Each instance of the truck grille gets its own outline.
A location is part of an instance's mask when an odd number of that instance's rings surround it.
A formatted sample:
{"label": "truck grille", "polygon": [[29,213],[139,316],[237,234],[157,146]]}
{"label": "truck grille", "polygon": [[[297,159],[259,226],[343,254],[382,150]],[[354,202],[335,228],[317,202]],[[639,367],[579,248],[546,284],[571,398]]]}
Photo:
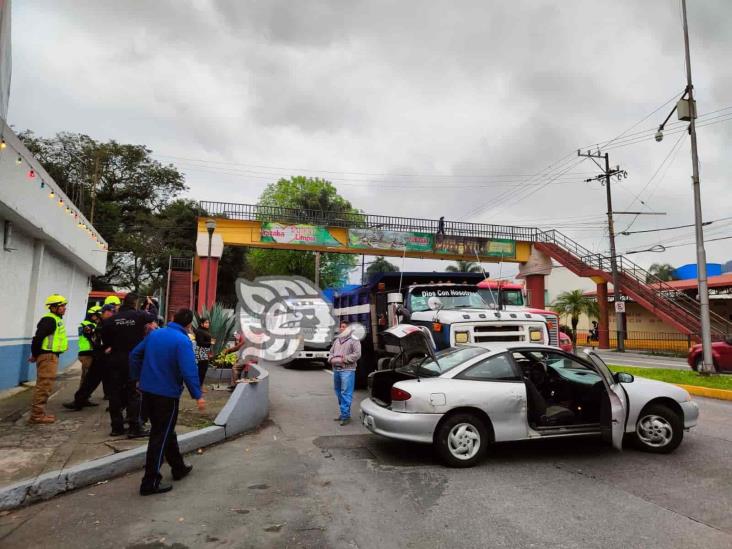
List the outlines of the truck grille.
{"label": "truck grille", "polygon": [[559,342],[559,324],[557,315],[547,314],[541,314],[546,319],[547,323],[547,328],[549,336],[549,345],[558,346]]}

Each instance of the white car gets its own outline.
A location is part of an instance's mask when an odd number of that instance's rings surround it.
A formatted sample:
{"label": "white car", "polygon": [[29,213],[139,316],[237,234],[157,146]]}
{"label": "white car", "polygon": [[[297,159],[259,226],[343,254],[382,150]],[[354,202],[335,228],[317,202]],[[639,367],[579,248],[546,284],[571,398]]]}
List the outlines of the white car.
{"label": "white car", "polygon": [[632,437],[640,449],[658,453],[670,453],[681,443],[684,430],[696,426],[699,410],[686,390],[671,384],[632,376],[626,373],[612,373],[599,356],[590,350],[580,357],[550,346],[521,343],[497,344],[489,347],[467,345],[449,348],[435,354],[419,326],[399,325],[383,332],[392,347],[397,346],[401,351],[392,359],[390,368],[372,373],[369,380],[371,396],[361,402],[361,419],[364,426],[374,433],[390,438],[433,444],[445,464],[456,467],[469,467],[479,461],[491,442],[593,435],[601,436],[621,450],[624,436]]}

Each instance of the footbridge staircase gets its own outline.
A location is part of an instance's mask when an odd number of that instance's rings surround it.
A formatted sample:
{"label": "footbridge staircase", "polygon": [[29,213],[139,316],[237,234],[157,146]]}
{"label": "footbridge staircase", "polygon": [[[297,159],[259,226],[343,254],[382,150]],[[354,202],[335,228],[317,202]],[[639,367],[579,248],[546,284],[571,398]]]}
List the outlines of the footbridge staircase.
{"label": "footbridge staircase", "polygon": [[[622,293],[628,296],[657,317],[673,326],[683,333],[699,339],[701,332],[701,319],[700,302],[681,291],[674,288],[623,256],[617,256],[617,266]],[[611,257],[591,252],[556,230],[536,232],[534,247],[566,267],[578,276],[600,278],[612,284]],[[712,339],[719,340],[732,333],[732,324],[724,318],[714,313],[710,313]]]}

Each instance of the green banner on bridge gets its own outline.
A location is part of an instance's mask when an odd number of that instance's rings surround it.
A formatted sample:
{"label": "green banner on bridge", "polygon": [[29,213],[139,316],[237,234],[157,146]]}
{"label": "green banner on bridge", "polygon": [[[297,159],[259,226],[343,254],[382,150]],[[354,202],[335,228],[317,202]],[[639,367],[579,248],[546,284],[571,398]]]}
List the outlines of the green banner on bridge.
{"label": "green banner on bridge", "polygon": [[283,224],[279,223],[261,222],[260,241],[262,242],[286,244],[293,244],[334,247],[342,247],[343,245],[331,235],[327,228],[322,226],[301,224]]}
{"label": "green banner on bridge", "polygon": [[349,246],[353,248],[383,250],[399,250],[428,252],[432,252],[433,248],[433,235],[429,233],[419,232],[405,232],[375,229],[352,229],[348,230],[349,242]]}

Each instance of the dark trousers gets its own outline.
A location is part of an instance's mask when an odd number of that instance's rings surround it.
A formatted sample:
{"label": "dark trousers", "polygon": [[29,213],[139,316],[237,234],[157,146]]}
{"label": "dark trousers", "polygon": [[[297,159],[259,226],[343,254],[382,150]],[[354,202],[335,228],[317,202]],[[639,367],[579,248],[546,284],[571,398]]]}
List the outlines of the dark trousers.
{"label": "dark trousers", "polygon": [[178,444],[175,428],[177,422],[179,403],[179,399],[142,392],[142,405],[144,412],[149,418],[151,425],[146,457],[145,472],[141,486],[143,490],[156,489],[162,478],[160,471],[164,457],[174,472],[182,470],[185,466]]}
{"label": "dark trousers", "polygon": [[80,386],[79,390],[75,393],[74,398],[75,403],[80,406],[84,402],[88,401],[91,396],[101,383],[106,396],[107,392],[107,387],[105,357],[102,353],[94,353],[93,360]]}
{"label": "dark trousers", "polygon": [[199,361],[198,364],[198,368],[199,382],[201,386],[202,388],[204,383],[205,378],[209,365],[209,361]]}
{"label": "dark trousers", "polygon": [[140,397],[134,382],[129,379],[129,367],[127,355],[110,355],[108,372],[109,406],[111,425],[113,431],[124,431],[124,418],[122,412],[126,408],[128,422],[130,431],[140,430]]}

